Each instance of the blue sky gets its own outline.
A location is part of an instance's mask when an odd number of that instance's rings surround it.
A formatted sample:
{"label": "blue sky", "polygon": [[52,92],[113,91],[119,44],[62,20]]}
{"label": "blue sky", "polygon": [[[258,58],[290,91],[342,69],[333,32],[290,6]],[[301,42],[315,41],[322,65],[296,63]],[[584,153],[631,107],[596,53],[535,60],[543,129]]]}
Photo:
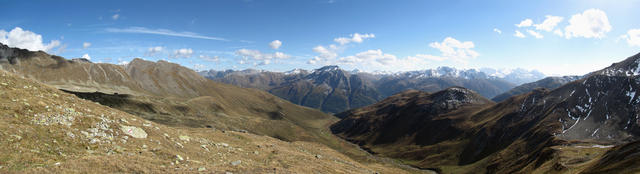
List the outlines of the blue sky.
{"label": "blue sky", "polygon": [[[640,14],[640,0],[605,1],[588,0],[508,1],[428,1],[418,0],[394,1],[360,0],[229,0],[176,2],[172,1],[16,1],[0,0],[3,5],[0,15],[0,40],[16,46],[42,50],[68,58],[89,56],[93,62],[122,63],[138,57],[150,60],[165,60],[196,69],[244,69],[248,68],[285,71],[295,68],[311,69],[335,63],[346,69],[398,71],[425,69],[443,66],[462,68],[514,68],[537,69],[549,75],[582,74],[602,68],[640,52],[640,23],[637,19]],[[516,31],[521,32],[524,38],[515,36]],[[282,44],[269,44],[276,40]]]}

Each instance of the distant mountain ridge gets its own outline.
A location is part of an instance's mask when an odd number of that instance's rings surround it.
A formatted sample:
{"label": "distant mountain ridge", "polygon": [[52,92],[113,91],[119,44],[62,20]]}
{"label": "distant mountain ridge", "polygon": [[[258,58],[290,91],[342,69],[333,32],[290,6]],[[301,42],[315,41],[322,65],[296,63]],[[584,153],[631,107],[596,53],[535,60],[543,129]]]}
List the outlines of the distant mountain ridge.
{"label": "distant mountain ridge", "polygon": [[[497,70],[491,75],[485,73],[488,69],[481,70],[471,69],[462,70],[449,67],[440,67],[433,69],[392,73],[385,72],[369,73],[357,70],[347,71],[335,65],[330,65],[310,71],[298,69],[285,72],[274,72],[250,69],[239,71],[230,70],[222,71],[209,70],[198,72],[204,76],[218,82],[236,85],[242,87],[255,88],[268,91],[273,94],[297,104],[320,109],[326,112],[336,113],[375,103],[385,97],[410,89],[434,92],[454,86],[461,86],[473,90],[486,97],[492,97],[502,93],[514,87],[516,83],[532,81],[545,77],[542,73],[520,69],[509,73],[501,73]],[[512,83],[506,80],[513,80]]]}
{"label": "distant mountain ridge", "polygon": [[530,92],[537,88],[542,88],[551,89],[551,90],[561,86],[572,81],[579,80],[582,76],[563,76],[561,77],[547,77],[543,79],[533,82],[523,84],[512,89],[502,94],[495,96],[492,100],[496,102],[502,101],[510,97]]}

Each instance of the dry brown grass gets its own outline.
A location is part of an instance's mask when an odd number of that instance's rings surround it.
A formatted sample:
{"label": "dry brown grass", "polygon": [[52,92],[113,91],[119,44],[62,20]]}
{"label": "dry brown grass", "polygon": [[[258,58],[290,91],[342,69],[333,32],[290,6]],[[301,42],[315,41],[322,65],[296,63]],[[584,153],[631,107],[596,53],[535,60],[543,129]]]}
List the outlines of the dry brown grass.
{"label": "dry brown grass", "polygon": [[[310,142],[287,142],[266,136],[230,131],[221,131],[204,128],[170,127],[148,121],[130,114],[78,98],[32,80],[21,78],[0,70],[0,146],[0,173],[198,173],[199,168],[206,169],[201,172],[268,173],[370,173],[377,171],[383,173],[405,173],[406,171],[377,164],[366,164],[360,163],[324,145]],[[139,139],[126,135],[119,129],[121,125],[140,127],[149,135],[145,138]],[[42,121],[36,118],[55,118],[56,114],[66,118],[74,117],[71,121],[63,119]],[[92,129],[99,133],[106,133],[96,136],[86,136],[83,131],[93,135]],[[237,166],[230,163],[238,160],[242,161]],[[36,117],[40,113],[47,117]],[[183,160],[179,160],[176,155],[182,156]],[[97,138],[99,142],[90,142]]]}

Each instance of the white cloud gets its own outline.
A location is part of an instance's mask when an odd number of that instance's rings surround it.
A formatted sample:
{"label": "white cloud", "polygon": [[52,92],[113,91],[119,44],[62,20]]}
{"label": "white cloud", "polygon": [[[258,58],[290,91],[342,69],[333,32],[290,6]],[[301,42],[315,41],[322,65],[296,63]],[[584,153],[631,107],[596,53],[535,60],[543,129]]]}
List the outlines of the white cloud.
{"label": "white cloud", "polygon": [[178,32],[166,29],[150,29],[142,27],[130,27],[128,28],[121,28],[123,29],[115,28],[109,28],[105,29],[106,32],[117,33],[130,33],[151,34],[168,36],[183,37],[190,38],[205,39],[209,40],[230,41],[224,38],[207,36],[192,32]]}
{"label": "white cloud", "polygon": [[267,59],[265,60],[264,60],[261,62],[256,65],[267,65],[271,63],[272,62],[268,59]]}
{"label": "white cloud", "polygon": [[116,64],[121,65],[125,65],[125,66],[129,64],[129,61],[125,61],[123,60],[121,61],[120,61]]}
{"label": "white cloud", "polygon": [[375,35],[373,34],[363,34],[355,33],[350,35],[351,36],[350,38],[344,37],[335,38],[334,41],[340,44],[340,45],[344,45],[353,42],[358,43],[362,43],[364,39],[375,38]]}
{"label": "white cloud", "polygon": [[282,44],[282,42],[278,40],[275,40],[271,42],[270,41],[269,46],[273,49],[279,49],[279,48]]}
{"label": "white cloud", "polygon": [[499,34],[502,34],[502,31],[500,29],[494,28],[493,31]]}
{"label": "white cloud", "polygon": [[193,52],[194,51],[190,48],[184,48],[176,50],[175,50],[173,54],[170,56],[173,58],[188,58],[192,56]]}
{"label": "white cloud", "polygon": [[522,33],[520,31],[516,30],[514,36],[520,38],[525,38],[526,36]]}
{"label": "white cloud", "polygon": [[118,20],[120,16],[119,14],[114,14],[112,17],[113,20]]}
{"label": "white cloud", "polygon": [[355,33],[350,35],[350,37],[338,37],[333,40],[340,45],[330,44],[329,46],[325,46],[319,45],[311,49],[320,55],[315,56],[306,63],[310,64],[324,64],[326,65],[335,63],[336,59],[338,56],[338,52],[345,51],[343,50],[347,47],[346,44],[353,43],[362,43],[366,39],[375,38],[375,34],[365,34]]}
{"label": "white cloud", "polygon": [[461,42],[451,37],[447,37],[440,43],[436,42],[430,43],[430,47],[438,49],[441,53],[441,57],[452,60],[457,62],[466,63],[470,59],[476,58],[480,54],[473,50],[472,49],[476,46],[470,41]]}
{"label": "white cloud", "polygon": [[319,63],[330,64],[331,61],[337,57],[338,57],[338,48],[337,46],[332,44],[327,47],[321,46],[317,46],[312,49],[312,50],[320,55],[314,57],[307,62],[310,64],[314,64]]}
{"label": "white cloud", "polygon": [[424,54],[418,54],[414,56],[409,56],[409,58],[416,59],[428,60],[435,61],[443,61],[448,59],[445,57],[436,56],[432,55]]}
{"label": "white cloud", "polygon": [[609,22],[606,14],[604,11],[597,9],[588,9],[582,13],[573,15],[569,21],[569,25],[564,28],[565,32],[564,34],[567,39],[574,37],[595,38],[600,38],[605,37],[606,33],[611,31],[612,27]]}
{"label": "white cloud", "polygon": [[628,30],[627,34],[621,36],[622,39],[626,40],[629,46],[636,46],[640,47],[640,29],[630,29],[632,30]]}
{"label": "white cloud", "polygon": [[206,55],[199,55],[199,58],[206,61],[213,62],[218,62],[219,60],[219,56],[213,56],[213,57]]}
{"label": "white cloud", "polygon": [[149,56],[150,57],[162,52],[164,49],[163,47],[159,46],[154,46],[156,47],[152,47],[148,48],[148,50],[145,54],[145,56]]}
{"label": "white cloud", "polygon": [[263,65],[270,64],[272,59],[286,59],[291,57],[291,56],[281,52],[269,53],[263,53],[258,50],[242,49],[240,49],[236,51],[236,55],[240,56],[244,59],[239,63],[242,64],[247,63],[250,57],[254,61],[254,65]]}
{"label": "white cloud", "polygon": [[535,31],[531,30],[526,30],[528,33],[538,39],[544,38],[542,37],[544,36],[539,33]]}
{"label": "white cloud", "polygon": [[274,58],[279,59],[285,59],[291,57],[281,52],[276,52],[272,54],[263,53],[257,50],[243,49],[239,49],[241,50],[237,50],[236,53],[237,55],[245,57],[249,57],[257,60],[274,59]]}
{"label": "white cloud", "polygon": [[87,54],[86,54],[82,55],[81,59],[82,58],[86,59],[91,60],[91,57]]}
{"label": "white cloud", "polygon": [[194,69],[197,70],[203,70],[207,67],[205,65],[201,64],[194,64]]}
{"label": "white cloud", "polygon": [[521,27],[528,27],[532,26],[533,22],[531,19],[526,19],[522,21],[518,24],[516,24],[514,25],[520,28]]}
{"label": "white cloud", "polygon": [[392,54],[385,53],[380,49],[369,50],[357,53],[354,55],[337,58],[336,50],[338,47],[334,45],[328,47],[320,46],[314,47],[313,51],[319,54],[309,61],[310,64],[322,63],[325,64],[334,64],[350,66],[355,66],[359,69],[369,70],[376,69],[388,71],[409,70],[416,70],[423,69],[432,61],[442,61],[449,60],[460,63],[468,63],[468,60],[473,59],[479,56],[479,53],[473,50],[475,47],[474,43],[470,41],[461,42],[451,37],[447,37],[441,42],[434,42],[430,43],[430,47],[440,50],[440,55],[418,54],[414,56],[409,56],[405,58],[399,58]]}
{"label": "white cloud", "polygon": [[0,42],[7,45],[11,47],[16,47],[33,51],[44,51],[48,52],[54,48],[60,46],[60,41],[56,40],[52,40],[49,44],[44,44],[42,40],[42,36],[33,32],[27,30],[23,30],[21,27],[17,27],[8,32],[4,30],[0,30]]}
{"label": "white cloud", "polygon": [[565,36],[564,35],[561,29],[558,29],[554,30],[553,34],[554,32],[554,34],[560,36],[561,37]]}
{"label": "white cloud", "polygon": [[91,46],[91,43],[87,42],[84,42],[83,45],[83,49],[85,49]]}
{"label": "white cloud", "polygon": [[[429,60],[433,59],[438,56],[422,55],[410,56],[402,59],[392,54],[384,53],[379,49],[374,50],[369,50],[358,53],[352,56],[342,57],[332,64],[339,64],[345,66],[355,66],[360,69],[369,70],[378,69],[376,70],[393,71],[398,71],[417,70],[422,69],[429,65]],[[440,59],[439,57],[434,59]]]}
{"label": "white cloud", "polygon": [[537,29],[535,30],[541,30],[549,32],[553,30],[564,18],[559,16],[557,16],[547,15],[545,20],[541,23],[532,25]]}
{"label": "white cloud", "polygon": [[362,52],[355,54],[357,55],[351,56],[343,57],[339,59],[338,60],[339,63],[352,64],[356,64],[371,63],[375,62],[380,64],[383,65],[388,65],[396,61],[397,61],[397,57],[393,55],[389,54],[385,54],[379,49],[375,50],[369,50]]}

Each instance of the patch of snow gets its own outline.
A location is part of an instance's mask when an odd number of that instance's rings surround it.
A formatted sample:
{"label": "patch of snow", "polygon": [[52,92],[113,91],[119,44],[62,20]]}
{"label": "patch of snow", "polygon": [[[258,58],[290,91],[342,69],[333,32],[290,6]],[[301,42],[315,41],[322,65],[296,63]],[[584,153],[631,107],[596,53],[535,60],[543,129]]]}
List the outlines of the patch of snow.
{"label": "patch of snow", "polygon": [[601,145],[595,144],[597,145],[593,145],[592,147],[597,148],[611,148],[615,146],[611,145]]}
{"label": "patch of snow", "polygon": [[570,97],[571,96],[575,93],[575,89],[571,91],[573,92],[570,93]]}
{"label": "patch of snow", "polygon": [[302,72],[302,69],[297,68],[289,71],[284,72],[285,75],[298,74]]}
{"label": "patch of snow", "polygon": [[624,128],[625,131],[628,127],[630,123],[631,119],[629,119],[625,127]]}
{"label": "patch of snow", "polygon": [[564,133],[571,129],[578,124],[579,120],[580,119],[577,119],[574,124],[570,127],[567,129],[562,131],[564,132],[561,133],[565,134]]}
{"label": "patch of snow", "polygon": [[626,95],[629,97],[630,97],[629,102],[629,103],[633,103],[632,102],[636,94],[636,91],[628,91]]}
{"label": "patch of snow", "polygon": [[580,112],[585,112],[585,108],[581,107],[583,106],[576,105],[576,107],[579,111],[580,109]]}
{"label": "patch of snow", "polygon": [[590,109],[587,115],[584,119],[585,120],[588,118],[593,110]]}
{"label": "patch of snow", "polygon": [[592,137],[598,132],[600,128],[597,128],[591,135]]}

